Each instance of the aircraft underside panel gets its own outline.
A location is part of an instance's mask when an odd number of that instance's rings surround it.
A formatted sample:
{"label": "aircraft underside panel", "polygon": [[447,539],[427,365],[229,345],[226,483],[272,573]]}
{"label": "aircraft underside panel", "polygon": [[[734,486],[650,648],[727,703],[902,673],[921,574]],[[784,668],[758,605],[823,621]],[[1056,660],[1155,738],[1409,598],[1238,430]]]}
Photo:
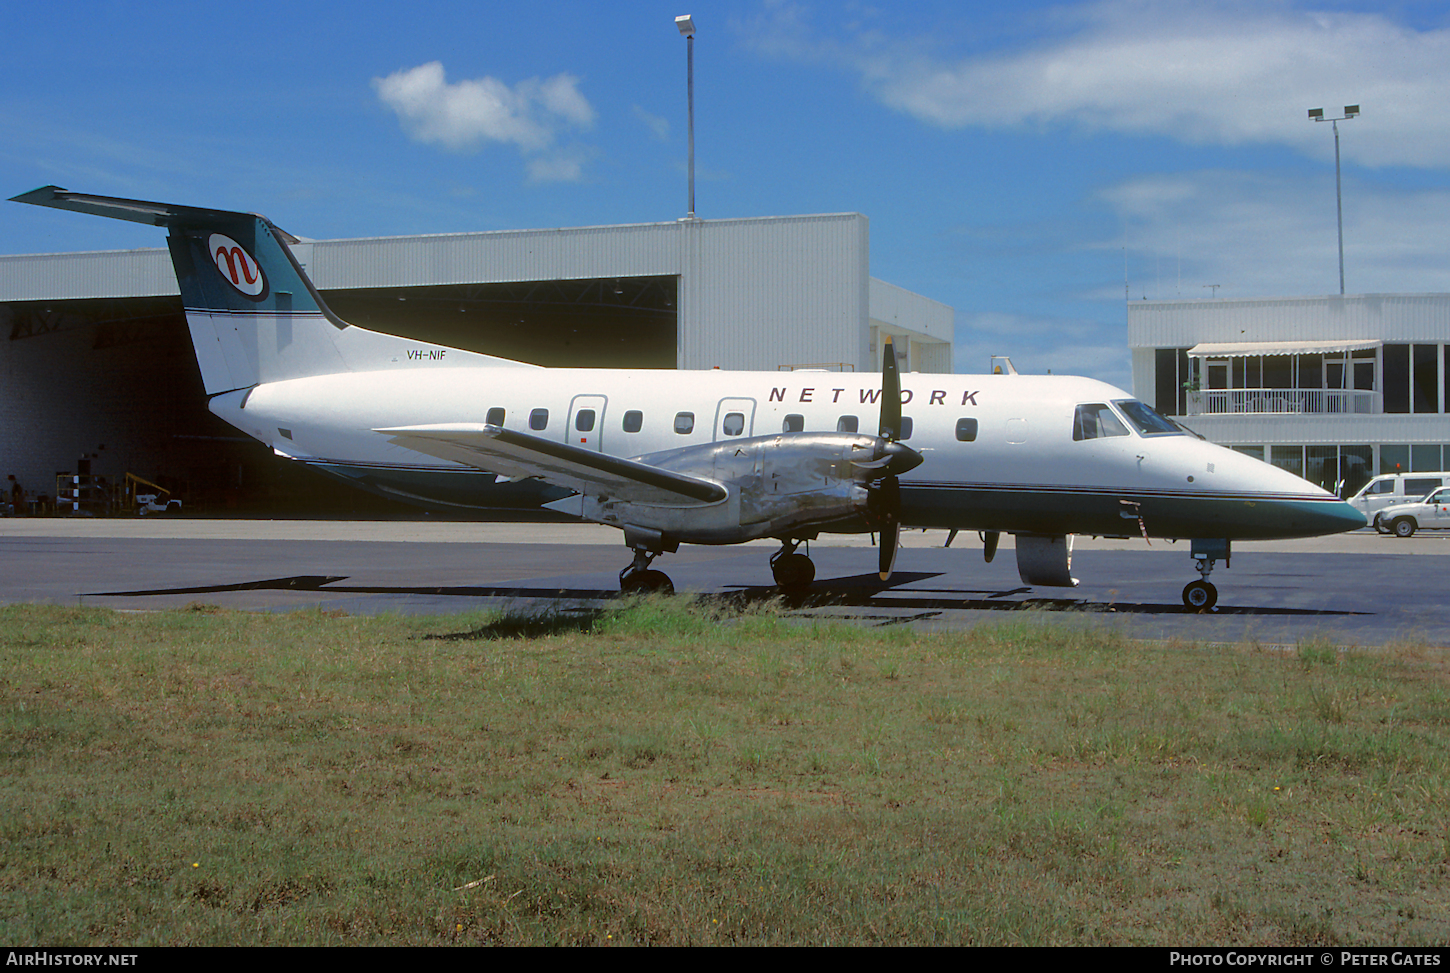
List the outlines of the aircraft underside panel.
{"label": "aircraft underside panel", "polygon": [[[903,521],[907,527],[973,530],[989,529],[1015,533],[1053,535],[1072,533],[1111,536],[1139,536],[1139,514],[1151,537],[1192,537],[1215,536],[1206,526],[1232,517],[1236,539],[1269,539],[1293,533],[1298,520],[1327,514],[1327,503],[1310,499],[1235,499],[1174,497],[1082,490],[1055,492],[1047,488],[942,487],[901,484]],[[310,466],[373,493],[425,507],[437,505],[477,509],[535,507],[570,496],[570,492],[533,479],[495,483],[492,474],[460,469],[406,468],[311,462]],[[830,529],[840,532],[864,532],[873,529],[866,520],[833,522]]]}

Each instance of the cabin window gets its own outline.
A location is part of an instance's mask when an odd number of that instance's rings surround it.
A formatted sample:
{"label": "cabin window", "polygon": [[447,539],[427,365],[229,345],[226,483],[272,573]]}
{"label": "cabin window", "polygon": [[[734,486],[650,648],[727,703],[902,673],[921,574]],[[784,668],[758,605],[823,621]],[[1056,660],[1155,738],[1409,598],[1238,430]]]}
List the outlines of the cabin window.
{"label": "cabin window", "polygon": [[957,441],[966,442],[973,442],[977,438],[978,428],[978,419],[974,418],[959,418],[956,424],[955,433]]}
{"label": "cabin window", "polygon": [[857,433],[859,429],[859,421],[857,416],[842,416],[838,419],[837,428],[837,432],[844,433]]}
{"label": "cabin window", "polygon": [[690,412],[681,412],[676,414],[674,421],[674,430],[677,434],[686,435],[693,433],[695,418],[694,414]]}
{"label": "cabin window", "polygon": [[596,418],[596,412],[592,409],[581,409],[576,413],[575,424],[576,430],[580,432],[589,432],[594,429]]}
{"label": "cabin window", "polygon": [[503,426],[506,418],[506,410],[501,407],[493,407],[487,411],[485,420],[486,424],[498,426]]}
{"label": "cabin window", "polygon": [[636,433],[640,431],[642,427],[642,412],[638,410],[629,410],[624,413],[623,420],[623,432]]}
{"label": "cabin window", "polygon": [[743,433],[745,424],[745,418],[743,413],[735,412],[731,412],[726,414],[722,423],[722,430],[725,436],[738,436]]}
{"label": "cabin window", "polygon": [[1090,439],[1130,435],[1128,429],[1106,404],[1096,403],[1079,405],[1076,410],[1074,421],[1073,438],[1078,441]]}
{"label": "cabin window", "polygon": [[804,425],[804,416],[796,414],[786,415],[783,424],[783,432],[792,433],[803,431]]}
{"label": "cabin window", "polygon": [[546,429],[548,423],[549,413],[549,409],[535,409],[530,412],[529,424],[530,430],[540,431]]}
{"label": "cabin window", "polygon": [[899,441],[905,441],[911,439],[914,429],[914,424],[912,418],[904,416],[901,419],[901,431]]}

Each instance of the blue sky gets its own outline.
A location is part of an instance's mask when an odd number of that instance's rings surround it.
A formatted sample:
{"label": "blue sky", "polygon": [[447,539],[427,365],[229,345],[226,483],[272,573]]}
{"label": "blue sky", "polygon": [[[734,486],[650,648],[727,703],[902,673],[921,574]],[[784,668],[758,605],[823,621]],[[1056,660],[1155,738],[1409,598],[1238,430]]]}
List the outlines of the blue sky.
{"label": "blue sky", "polygon": [[[1123,281],[1132,299],[1228,297],[1337,293],[1332,131],[1307,119],[1306,108],[1361,104],[1363,116],[1341,124],[1347,291],[1450,293],[1450,4],[1153,2],[881,4],[774,0],[692,3],[280,3],[58,2],[8,24],[5,85],[0,90],[0,197],[48,184],[89,192],[263,212],[293,234],[321,238],[674,220],[686,212],[685,44],[672,19],[687,12],[696,19],[697,212],[703,219],[854,210],[871,218],[872,274],[955,307],[958,371],[984,371],[989,354],[1010,354],[1022,371],[1085,374],[1128,386]],[[0,205],[0,253],[162,246],[160,230],[11,204]]]}

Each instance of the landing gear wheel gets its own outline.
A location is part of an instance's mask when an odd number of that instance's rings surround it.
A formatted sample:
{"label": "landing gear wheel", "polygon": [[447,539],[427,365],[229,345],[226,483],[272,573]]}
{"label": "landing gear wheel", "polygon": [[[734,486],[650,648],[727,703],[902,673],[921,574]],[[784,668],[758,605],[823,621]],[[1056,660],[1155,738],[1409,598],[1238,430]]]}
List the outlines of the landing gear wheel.
{"label": "landing gear wheel", "polygon": [[1402,517],[1393,521],[1391,528],[1395,536],[1402,538],[1409,538],[1415,533],[1417,525],[1413,519],[1406,517]]}
{"label": "landing gear wheel", "polygon": [[804,588],[813,582],[815,575],[815,566],[808,556],[792,553],[775,558],[771,565],[774,579],[780,588],[790,590]]}
{"label": "landing gear wheel", "polygon": [[621,590],[626,593],[649,594],[647,593],[673,594],[674,590],[672,582],[667,575],[657,570],[649,569],[631,573],[621,578]]}
{"label": "landing gear wheel", "polygon": [[1200,580],[1192,582],[1185,586],[1182,597],[1185,607],[1196,610],[1203,611],[1211,610],[1216,604],[1218,594],[1215,586],[1207,581]]}

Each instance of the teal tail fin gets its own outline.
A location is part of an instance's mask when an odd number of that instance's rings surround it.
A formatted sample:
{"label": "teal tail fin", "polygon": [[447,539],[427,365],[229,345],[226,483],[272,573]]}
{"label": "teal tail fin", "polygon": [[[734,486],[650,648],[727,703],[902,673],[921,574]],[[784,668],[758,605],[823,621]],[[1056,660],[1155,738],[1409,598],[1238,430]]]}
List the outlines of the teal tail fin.
{"label": "teal tail fin", "polygon": [[515,362],[352,327],[333,315],[287,246],[298,241],[260,215],[75,193],[50,185],[13,198],[17,201],[164,227],[169,231],[169,247],[206,392],[212,395],[268,382],[344,372],[419,366],[423,363],[519,365]]}

